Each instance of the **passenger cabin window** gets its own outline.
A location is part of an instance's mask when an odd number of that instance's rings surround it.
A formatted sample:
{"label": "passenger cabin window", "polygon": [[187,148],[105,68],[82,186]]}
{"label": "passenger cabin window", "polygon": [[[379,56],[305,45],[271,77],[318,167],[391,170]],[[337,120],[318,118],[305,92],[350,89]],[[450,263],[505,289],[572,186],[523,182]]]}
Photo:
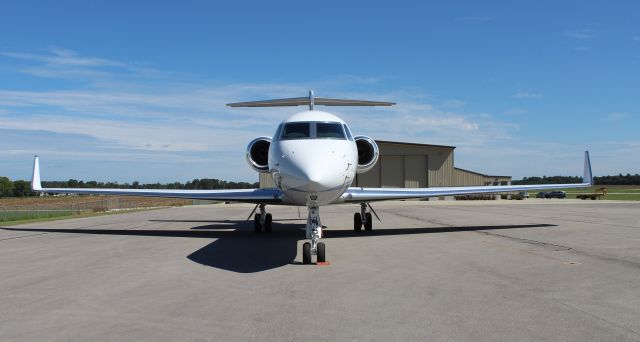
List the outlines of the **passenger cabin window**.
{"label": "passenger cabin window", "polygon": [[316,122],[316,137],[320,139],[346,139],[345,136],[342,125],[339,123],[334,123]]}
{"label": "passenger cabin window", "polygon": [[310,137],[310,123],[306,122],[296,122],[292,123],[285,123],[283,132],[281,140],[307,139],[311,138]]}

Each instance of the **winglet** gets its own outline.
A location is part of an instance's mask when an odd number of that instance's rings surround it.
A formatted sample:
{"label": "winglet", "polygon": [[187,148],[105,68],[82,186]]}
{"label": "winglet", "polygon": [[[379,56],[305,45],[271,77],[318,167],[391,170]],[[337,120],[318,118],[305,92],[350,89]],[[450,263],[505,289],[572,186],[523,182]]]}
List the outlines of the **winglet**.
{"label": "winglet", "polygon": [[31,189],[34,191],[42,191],[39,166],[39,159],[37,155],[36,155],[34,159],[33,174],[32,172]]}
{"label": "winglet", "polygon": [[591,165],[590,159],[588,151],[585,151],[584,164],[583,183],[587,183],[594,186],[594,182],[592,174]]}

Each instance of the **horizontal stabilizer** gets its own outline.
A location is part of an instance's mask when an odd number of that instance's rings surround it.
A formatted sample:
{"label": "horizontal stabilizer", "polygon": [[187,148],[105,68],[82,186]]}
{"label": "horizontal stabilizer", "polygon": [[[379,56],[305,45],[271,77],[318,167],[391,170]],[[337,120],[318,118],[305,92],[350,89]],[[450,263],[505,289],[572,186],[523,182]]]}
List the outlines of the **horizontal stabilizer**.
{"label": "horizontal stabilizer", "polygon": [[314,97],[313,91],[310,91],[308,97],[291,98],[267,100],[231,103],[226,105],[230,107],[274,107],[293,106],[308,105],[312,110],[314,105],[335,106],[391,106],[396,104],[393,102],[374,101],[364,100],[342,99]]}
{"label": "horizontal stabilizer", "polygon": [[[234,107],[272,107],[291,106],[310,105],[309,97],[300,97],[298,98],[292,98],[268,100],[231,103],[227,104],[227,106]],[[390,106],[396,103],[390,102],[359,100],[343,99],[323,98],[314,98],[314,105],[337,106]]]}

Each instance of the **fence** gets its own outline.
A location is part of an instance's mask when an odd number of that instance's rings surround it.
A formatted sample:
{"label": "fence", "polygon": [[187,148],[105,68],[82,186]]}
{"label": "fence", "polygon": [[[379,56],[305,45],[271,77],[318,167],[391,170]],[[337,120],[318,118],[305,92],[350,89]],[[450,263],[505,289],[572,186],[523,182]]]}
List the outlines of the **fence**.
{"label": "fence", "polygon": [[29,204],[8,205],[0,206],[0,222],[66,216],[79,215],[112,211],[126,211],[159,207],[190,205],[201,205],[215,203],[211,201],[174,199],[152,198],[126,197],[106,197],[94,197],[86,198],[78,197],[73,200],[66,198],[59,200],[53,199]]}

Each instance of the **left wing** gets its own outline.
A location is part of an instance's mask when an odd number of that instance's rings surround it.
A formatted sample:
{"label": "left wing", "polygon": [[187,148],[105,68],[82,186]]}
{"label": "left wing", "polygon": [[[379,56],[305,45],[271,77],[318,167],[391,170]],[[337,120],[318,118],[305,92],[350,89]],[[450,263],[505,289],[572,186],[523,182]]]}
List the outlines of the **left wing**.
{"label": "left wing", "polygon": [[252,203],[279,204],[283,203],[281,190],[277,189],[240,189],[218,190],[180,190],[158,189],[117,189],[83,188],[43,188],[41,185],[39,165],[39,158],[35,155],[31,185],[31,189],[36,192],[45,193],[80,194],[111,195],[158,197],[209,200],[231,201]]}
{"label": "left wing", "polygon": [[552,189],[577,188],[588,187],[593,186],[593,180],[589,155],[588,151],[585,151],[583,183],[575,184],[551,184],[529,185],[501,186],[481,186],[459,187],[410,188],[360,188],[354,187],[348,188],[345,192],[336,202],[363,202],[387,200],[451,196],[471,194],[494,193],[535,190]]}

